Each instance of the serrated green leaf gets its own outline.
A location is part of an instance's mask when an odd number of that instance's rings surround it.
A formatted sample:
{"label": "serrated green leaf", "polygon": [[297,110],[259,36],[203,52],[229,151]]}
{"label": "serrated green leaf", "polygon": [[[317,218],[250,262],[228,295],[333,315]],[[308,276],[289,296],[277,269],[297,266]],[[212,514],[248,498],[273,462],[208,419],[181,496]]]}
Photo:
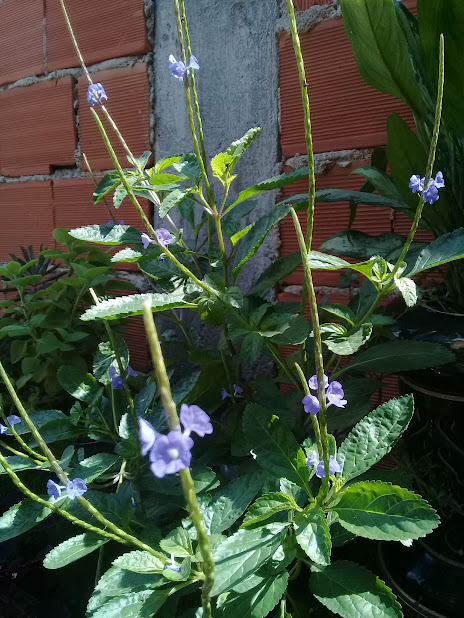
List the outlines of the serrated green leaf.
{"label": "serrated green leaf", "polygon": [[239,193],[237,200],[228,208],[231,209],[242,202],[254,196],[266,191],[282,188],[299,180],[302,180],[308,177],[308,167],[300,168],[263,181]]}
{"label": "serrated green leaf", "polygon": [[426,270],[464,257],[464,228],[460,228],[437,239],[423,249],[412,269],[407,271],[408,276],[412,276]]}
{"label": "serrated green leaf", "polygon": [[263,337],[257,332],[251,332],[246,334],[242,341],[241,352],[242,356],[248,363],[252,363],[256,361],[260,354],[263,347]]}
{"label": "serrated green leaf", "polygon": [[153,312],[176,308],[187,308],[196,309],[196,305],[183,299],[183,296],[176,294],[169,294],[147,293],[145,294],[135,294],[130,296],[120,297],[103,301],[98,304],[91,307],[81,316],[82,320],[87,321],[97,319],[116,319],[128,315],[141,315],[143,312],[143,304],[146,300],[150,300]]}
{"label": "serrated green leaf", "polygon": [[319,506],[306,512],[300,512],[296,514],[294,520],[295,536],[298,543],[312,561],[317,564],[326,565],[330,564],[331,544],[331,537],[329,527],[324,513]]}
{"label": "serrated green leaf", "polygon": [[46,569],[58,569],[74,562],[98,549],[108,542],[108,539],[93,533],[85,533],[71,538],[65,541],[54,548],[45,556],[43,564]]}
{"label": "serrated green leaf", "polygon": [[288,572],[284,571],[275,576],[263,578],[259,585],[245,592],[231,592],[218,600],[218,618],[237,618],[237,616],[243,616],[249,618],[263,618],[268,615],[277,604],[282,597],[286,589],[288,581]]}
{"label": "serrated green leaf", "polygon": [[337,459],[343,468],[340,474],[347,480],[354,478],[371,468],[374,464],[382,459],[392,448],[407,427],[412,417],[414,409],[414,403],[411,394],[397,399],[393,399],[383,404],[374,410],[357,424],[340,446]]}
{"label": "serrated green leaf", "polygon": [[119,251],[111,258],[111,262],[124,262],[133,263],[138,261],[143,255],[141,252],[134,250],[130,248],[126,248],[120,251]]}
{"label": "serrated green leaf", "polygon": [[344,325],[329,323],[320,326],[321,330],[322,340],[329,350],[340,356],[345,355],[352,355],[363,345],[368,341],[372,333],[372,324],[368,323],[362,324],[359,328],[352,332],[347,330]]}
{"label": "serrated green leaf", "polygon": [[[45,410],[43,411],[33,412],[29,414],[30,417],[35,426],[39,429],[48,423],[54,420],[67,420],[68,417],[62,412],[57,410]],[[16,433],[22,435],[30,432],[30,431],[26,424],[22,421],[14,426]]]}
{"label": "serrated green leaf", "polygon": [[51,510],[29,499],[26,499],[21,502],[13,506],[0,517],[0,543],[16,537],[31,529],[52,514]]}
{"label": "serrated green leaf", "polygon": [[215,581],[211,595],[216,596],[232,588],[253,573],[270,559],[282,543],[287,532],[287,524],[279,524],[275,523],[255,529],[242,529],[225,540],[214,553],[215,573]]}
{"label": "serrated green leaf", "polygon": [[440,520],[435,510],[431,508],[429,504],[419,496],[410,491],[397,486],[379,482],[361,482],[350,486],[344,491],[339,499],[328,508],[337,516],[337,521],[351,533],[370,539],[404,541],[424,537],[435,529],[438,525]]}
{"label": "serrated green leaf", "polygon": [[92,482],[106,472],[120,460],[119,456],[111,453],[99,453],[81,461],[76,465],[72,467],[72,478],[82,478],[87,483]]}
{"label": "serrated green leaf", "polygon": [[121,182],[120,176],[118,172],[114,171],[107,174],[100,180],[93,194],[93,201],[95,205],[106,195],[112,190],[118,186]]}
{"label": "serrated green leaf", "polygon": [[240,159],[256,137],[260,133],[261,129],[260,127],[256,127],[248,130],[244,136],[238,140],[234,141],[228,148],[226,152],[227,155],[230,155],[234,158],[229,167],[230,174],[235,168],[235,167]]}
{"label": "serrated green leaf", "polygon": [[173,208],[178,204],[191,192],[191,188],[179,188],[172,191],[166,196],[162,202],[158,212],[161,218],[165,217],[170,211]]}
{"label": "serrated green leaf", "polygon": [[357,271],[368,277],[371,276],[373,266],[382,258],[373,258],[364,262],[358,263],[350,263],[343,259],[335,256],[316,251],[310,251],[307,255],[307,259],[310,269],[335,270],[346,268]]}
{"label": "serrated green leaf", "polygon": [[417,287],[415,283],[412,279],[405,277],[401,277],[399,278],[395,278],[395,282],[397,287],[401,293],[404,299],[407,306],[411,307],[415,305],[417,301]]}
{"label": "serrated green leaf", "polygon": [[155,590],[148,589],[138,592],[125,594],[104,603],[96,612],[92,614],[92,618],[151,618],[162,606],[171,593],[171,590]]}
{"label": "serrated green leaf", "polygon": [[255,503],[251,506],[247,512],[242,525],[244,527],[251,525],[269,518],[276,513],[288,510],[300,510],[293,497],[279,492],[266,494],[257,499]]}
{"label": "serrated green leaf", "polygon": [[96,225],[96,224],[70,230],[69,233],[72,237],[83,241],[107,245],[134,244],[141,243],[141,233],[136,229],[126,225]]}
{"label": "serrated green leaf", "polygon": [[403,618],[400,606],[392,592],[379,578],[363,567],[348,561],[337,561],[328,566],[313,565],[310,583],[311,590],[315,596],[325,607],[344,618]]}
{"label": "serrated green leaf", "polygon": [[304,315],[299,314],[297,315],[291,315],[288,320],[286,327],[279,333],[271,337],[271,341],[278,345],[295,345],[302,344],[308,337],[310,333],[310,326]]}
{"label": "serrated green leaf", "polygon": [[160,541],[160,548],[169,555],[182,558],[194,556],[194,554],[190,537],[187,531],[183,527],[179,527],[168,534],[168,536]]}
{"label": "serrated green leaf", "polygon": [[230,154],[225,153],[221,152],[214,156],[211,161],[211,168],[214,176],[221,180],[222,183],[225,184],[226,178],[229,171],[229,167],[235,158]]}
{"label": "serrated green leaf", "polygon": [[139,550],[135,550],[122,555],[113,561],[113,565],[121,569],[141,574],[152,573],[158,573],[164,571],[164,564],[160,559],[145,551]]}
{"label": "serrated green leaf", "polygon": [[201,184],[202,176],[201,172],[196,155],[192,153],[188,153],[183,155],[178,162],[174,162],[172,165],[177,172],[192,180],[197,185]]}
{"label": "serrated green leaf", "polygon": [[243,431],[252,452],[258,463],[265,471],[278,478],[285,478],[297,484],[308,492],[309,488],[309,470],[306,464],[306,456],[288,427],[269,411],[256,404],[250,404],[246,407],[243,419]]}
{"label": "serrated green leaf", "polygon": [[390,253],[396,249],[402,249],[406,241],[406,237],[399,234],[391,233],[386,233],[374,236],[357,230],[341,231],[325,241],[320,245],[320,249],[325,252],[342,256],[366,261],[374,255],[386,258]]}
{"label": "serrated green leaf", "polygon": [[300,266],[302,262],[300,252],[293,252],[279,258],[272,263],[261,275],[249,292],[250,295],[255,295],[263,297],[277,284],[290,275]]}
{"label": "serrated green leaf", "polygon": [[[31,461],[23,457],[17,456],[10,456],[5,458],[6,462],[11,469],[16,472],[20,472],[24,470],[41,469],[41,466],[36,465]],[[6,474],[6,471],[0,463],[0,475]]]}
{"label": "serrated green leaf", "polygon": [[321,305],[321,309],[330,315],[340,320],[346,321],[349,325],[354,326],[356,318],[354,313],[348,306],[340,304],[331,304],[327,305]]}
{"label": "serrated green leaf", "polygon": [[76,399],[83,401],[89,404],[93,404],[97,398],[99,398],[102,392],[101,387],[95,378],[84,369],[79,367],[62,365],[58,370],[57,375],[58,381],[61,387],[69,393]]}
{"label": "serrated green leaf", "polygon": [[264,474],[259,470],[249,474],[246,474],[231,482],[223,489],[218,491],[213,497],[211,501],[202,512],[204,522],[208,534],[219,533],[227,529],[243,514],[247,507],[261,489],[265,478]]}
{"label": "serrated green leaf", "polygon": [[372,346],[358,354],[350,364],[344,367],[342,371],[350,370],[374,372],[387,374],[426,368],[453,362],[455,358],[454,354],[445,347],[439,344],[412,340],[398,340]]}

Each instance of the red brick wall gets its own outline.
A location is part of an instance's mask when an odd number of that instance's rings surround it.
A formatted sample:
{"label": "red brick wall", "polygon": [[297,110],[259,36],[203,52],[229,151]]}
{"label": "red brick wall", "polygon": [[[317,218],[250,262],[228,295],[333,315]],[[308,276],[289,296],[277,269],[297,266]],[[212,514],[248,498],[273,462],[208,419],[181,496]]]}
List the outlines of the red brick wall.
{"label": "red brick wall", "polygon": [[[94,122],[86,100],[87,85],[68,34],[58,0],[2,0],[0,7],[0,261],[9,260],[9,252],[17,253],[20,245],[54,247],[52,232],[55,227],[71,227],[108,221],[108,214],[102,205],[94,206],[92,202],[93,183],[84,169],[81,154],[85,153],[93,169],[99,175],[113,167]],[[144,0],[72,0],[67,2],[69,12],[81,50],[95,82],[102,82],[109,97],[108,107],[134,153],[138,155],[150,148],[150,89],[148,53],[150,49],[144,12]],[[133,366],[141,370],[147,367],[148,357],[141,320],[136,319],[130,322],[128,340],[133,353]],[[132,225],[138,223],[126,199],[116,215]],[[125,154],[110,130],[117,153],[125,160]],[[120,265],[122,269],[132,270],[131,266]]]}

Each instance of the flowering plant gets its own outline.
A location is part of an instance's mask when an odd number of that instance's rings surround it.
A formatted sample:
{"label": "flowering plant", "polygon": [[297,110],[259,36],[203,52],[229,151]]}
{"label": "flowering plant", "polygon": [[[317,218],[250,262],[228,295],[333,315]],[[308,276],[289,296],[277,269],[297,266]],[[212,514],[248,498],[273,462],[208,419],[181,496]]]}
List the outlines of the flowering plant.
{"label": "flowering plant", "polygon": [[[80,318],[85,321],[102,320],[108,335],[94,363],[94,375],[64,366],[59,373],[60,384],[78,400],[64,421],[76,429],[74,436],[102,437],[111,452],[84,459],[71,444],[57,461],[39,414],[26,411],[1,363],[0,374],[22,420],[4,418],[5,433],[22,447],[7,458],[0,448],[0,464],[26,500],[11,509],[29,513],[28,524],[11,525],[11,535],[20,534],[55,512],[86,531],[57,545],[44,559],[46,568],[58,568],[98,550],[97,584],[87,607],[88,618],[154,616],[165,610],[183,618],[243,615],[262,618],[276,609],[278,617],[299,611],[291,590],[293,580],[308,582],[315,599],[340,616],[403,615],[391,590],[368,570],[350,561],[336,560],[336,548],[357,536],[408,543],[429,533],[440,523],[437,514],[421,497],[397,484],[395,475],[370,470],[394,447],[413,415],[413,401],[410,395],[386,402],[365,416],[365,404],[372,387],[363,370],[395,371],[400,363],[427,366],[450,360],[449,352],[434,344],[421,344],[419,360],[393,342],[367,346],[387,319],[376,310],[380,300],[396,287],[413,294],[410,278],[404,277],[406,259],[429,189],[440,121],[443,86],[443,43],[436,116],[425,181],[417,180],[421,195],[412,232],[394,264],[375,256],[354,265],[334,256],[310,250],[315,200],[309,101],[292,0],[287,2],[305,109],[309,168],[265,180],[230,199],[237,164],[260,131],[253,128],[210,161],[211,172],[223,187],[222,199],[216,200],[210,181],[194,75],[201,67],[191,51],[184,0],[173,0],[182,60],[171,57],[168,65],[175,79],[183,84],[195,153],[169,157],[147,168],[150,152],[135,159],[106,109],[104,85],[94,83],[82,62],[89,84],[88,103],[117,170],[106,175],[95,189],[95,203],[114,190],[113,203],[116,208],[127,195],[141,219],[142,229],[115,223],[82,227],[69,233],[76,239],[123,247],[113,260],[134,262],[153,282],[155,292],[102,300],[93,294],[94,303]],[[375,298],[361,297],[357,311],[336,305],[323,308],[338,321],[321,323],[312,279],[312,268],[340,269],[349,267],[361,272],[375,289]],[[245,294],[237,285],[242,269],[260,247],[270,229],[290,213],[294,220],[301,253],[277,260]],[[241,227],[242,218],[253,209],[250,197],[309,176],[308,233],[304,238],[295,209],[283,203],[250,226]],[[133,374],[123,345],[109,323],[118,316],[143,314],[157,381]],[[162,350],[168,337],[158,335],[152,314],[163,311],[183,332],[187,358],[201,370],[178,380],[172,388]],[[282,397],[271,380],[244,380],[242,363],[254,363],[263,352],[270,356],[296,389]],[[303,262],[305,283],[301,307],[265,301],[273,285]],[[189,310],[222,332],[216,349],[196,349],[194,332],[178,312]],[[32,491],[18,475],[23,465],[46,475],[47,498]],[[132,168],[124,172],[102,122],[106,117],[125,148]],[[154,228],[139,204],[138,196],[151,198],[167,227]],[[168,213],[177,206],[196,240],[191,247]],[[106,565],[100,548],[111,541],[127,549]],[[280,345],[300,346],[294,357],[284,358]],[[351,427],[355,427],[338,443],[331,430]],[[414,267],[417,271],[429,267],[422,256]],[[108,477],[116,492],[101,491]],[[309,300],[311,325],[305,315],[305,299]],[[299,412],[296,420],[290,412],[296,401]],[[313,601],[305,601],[309,616]],[[15,522],[10,511],[2,517]],[[343,356],[352,360],[341,367]]]}

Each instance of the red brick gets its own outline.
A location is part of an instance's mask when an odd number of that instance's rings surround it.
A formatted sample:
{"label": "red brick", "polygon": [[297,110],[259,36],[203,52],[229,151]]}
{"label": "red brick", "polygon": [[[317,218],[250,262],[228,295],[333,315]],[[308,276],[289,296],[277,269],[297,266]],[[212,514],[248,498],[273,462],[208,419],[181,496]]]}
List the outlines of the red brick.
{"label": "red brick", "polygon": [[130,356],[130,363],[132,368],[137,371],[146,372],[150,370],[151,360],[147,339],[142,316],[138,316],[126,319],[124,322],[124,326],[126,331],[123,335],[129,350]]}
{"label": "red brick", "polygon": [[[99,0],[74,0],[67,3],[67,8],[76,37],[85,61],[89,65],[111,58],[142,54],[149,50],[144,12],[144,0],[114,0],[110,3]],[[79,63],[63,18],[59,0],[46,0],[47,34],[47,69],[51,71],[61,68],[78,66]]]}
{"label": "red brick", "polygon": [[43,37],[43,3],[38,1],[6,0],[0,4],[0,85],[13,82],[23,77],[42,74],[44,70]]}
{"label": "red brick", "polygon": [[[150,150],[149,137],[149,91],[147,67],[146,63],[140,63],[130,67],[103,71],[94,75],[94,81],[102,83],[108,96],[108,109],[119,129],[134,155],[139,156],[146,150]],[[114,167],[105,146],[86,99],[87,87],[87,80],[81,76],[79,83],[80,132],[82,152],[86,154],[92,168],[96,170],[110,169]],[[104,124],[120,161],[126,166],[127,162],[126,154],[115,133],[104,119]],[[103,113],[99,115],[103,120]]]}
{"label": "red brick", "polygon": [[0,92],[0,173],[9,176],[18,176],[30,174],[50,174],[52,166],[71,166],[75,164],[76,135],[73,102],[73,79],[68,76],[57,80],[45,81],[26,87],[21,87]]}
{"label": "red brick", "polygon": [[[393,97],[378,92],[366,84],[359,75],[349,41],[345,34],[342,19],[330,19],[319,24],[309,32],[301,35],[302,50],[306,65],[311,103],[314,152],[321,152],[381,145],[386,143],[386,120],[389,113],[398,112],[409,122],[413,123],[412,115],[405,105]],[[286,157],[306,152],[301,96],[291,37],[284,32],[280,37],[280,79],[282,150]]]}
{"label": "red brick", "polygon": [[51,183],[47,181],[35,181],[33,182],[24,182],[4,183],[0,184],[0,202],[2,210],[0,232],[0,261],[8,261],[10,251],[18,255],[19,247],[32,245],[36,252],[42,243],[47,248],[55,246],[52,234],[53,228],[53,209]]}
{"label": "red brick", "polygon": [[[320,203],[316,204],[313,240],[313,249],[317,250],[323,241],[340,231],[347,229],[349,220],[350,211],[347,203]],[[363,185],[364,179],[360,176],[350,172],[362,165],[368,165],[368,161],[359,161],[347,167],[334,166],[326,174],[316,174],[316,189],[332,187],[350,190],[357,190]],[[389,208],[359,205],[356,218],[353,228],[373,235],[391,231],[391,212]],[[280,223],[281,251],[282,256],[299,249],[292,219],[288,217]],[[315,284],[320,285],[337,286],[339,281],[339,271],[314,271],[313,275]],[[295,194],[307,192],[308,184],[305,179],[283,189],[282,198]],[[301,285],[303,280],[303,272],[301,267],[285,280],[285,284],[292,284]],[[297,214],[305,234],[306,232],[306,211],[302,211]]]}
{"label": "red brick", "polygon": [[[395,212],[393,220],[393,228],[394,232],[408,236],[412,223],[411,219],[401,212]],[[416,233],[415,237],[415,241],[422,242],[431,242],[433,239],[433,235],[429,232],[419,227]]]}
{"label": "red brick", "polygon": [[[54,227],[71,229],[87,225],[107,223],[110,218],[103,201],[94,206],[92,196],[95,186],[91,178],[82,178],[78,179],[66,179],[53,181]],[[112,204],[112,195],[110,194],[107,199],[111,209],[115,214],[118,224],[121,219],[127,224],[143,230],[140,220],[129,200],[124,200],[120,208],[116,211]],[[121,263],[115,264],[116,268],[123,270],[138,270],[136,264]],[[149,214],[149,201],[140,199],[146,213]],[[123,248],[118,246],[115,252]]]}

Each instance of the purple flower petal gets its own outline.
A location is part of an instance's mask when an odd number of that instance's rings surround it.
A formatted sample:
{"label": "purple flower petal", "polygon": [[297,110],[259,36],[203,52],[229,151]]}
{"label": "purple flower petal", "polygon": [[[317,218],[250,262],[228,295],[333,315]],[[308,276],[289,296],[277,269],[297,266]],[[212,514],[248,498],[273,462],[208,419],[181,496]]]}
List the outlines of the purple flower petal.
{"label": "purple flower petal", "polygon": [[238,385],[234,384],[233,383],[234,395],[238,395],[243,393],[244,391],[245,390]]}
{"label": "purple flower petal", "polygon": [[168,434],[157,437],[149,455],[152,473],[158,478],[162,478],[167,474],[173,474],[181,470],[189,467],[191,459],[191,449],[193,446],[193,440],[189,437],[184,435],[179,431],[172,431]]}
{"label": "purple flower petal", "polygon": [[194,432],[201,437],[203,437],[207,434],[211,434],[213,431],[213,427],[211,423],[210,418],[198,405],[192,405],[182,404],[180,410],[180,421],[183,426],[185,432]]}
{"label": "purple flower petal", "polygon": [[148,249],[147,248],[151,243],[155,242],[145,233],[144,232],[141,236],[141,239],[143,246],[144,249]]}
{"label": "purple flower petal", "polygon": [[424,187],[424,178],[421,179],[419,175],[412,175],[410,179],[409,188],[413,190],[411,191],[414,193],[418,192],[422,192]]}
{"label": "purple flower petal", "polygon": [[13,426],[21,422],[21,418],[19,416],[15,415],[12,415],[7,417],[7,420],[11,426]]}
{"label": "purple flower petal", "polygon": [[[330,456],[329,461],[329,466],[330,476],[342,470],[342,466],[337,462],[334,456]],[[322,459],[318,464],[316,470],[316,476],[319,478],[324,478],[325,474],[324,463]]]}
{"label": "purple flower petal", "polygon": [[443,174],[440,170],[436,175],[434,183],[437,188],[437,189],[444,188],[445,186],[445,184]]}
{"label": "purple flower petal", "polygon": [[7,432],[8,430],[8,428],[2,424],[0,424],[0,435],[1,435]]}
{"label": "purple flower petal", "polygon": [[185,73],[186,69],[185,64],[181,61],[176,61],[175,57],[171,54],[169,58],[168,64],[170,69],[173,76],[180,81],[183,81],[183,77]]}
{"label": "purple flower petal", "polygon": [[308,458],[306,458],[306,465],[309,467],[315,465],[317,462],[317,454],[315,450],[312,450]]}
{"label": "purple flower petal", "polygon": [[330,384],[326,392],[327,402],[327,408],[331,405],[335,405],[336,407],[343,408],[346,406],[347,402],[344,398],[344,392],[341,384],[337,381],[330,382]]}
{"label": "purple flower petal", "polygon": [[312,395],[307,395],[303,398],[302,403],[303,403],[305,412],[308,414],[316,415],[319,411],[321,406],[318,398]]}
{"label": "purple flower petal", "polygon": [[92,84],[88,87],[87,94],[87,100],[89,105],[93,106],[96,104],[101,104],[105,101],[109,99],[101,83],[96,83]]}
{"label": "purple flower petal", "polygon": [[[309,388],[313,390],[318,390],[317,376],[313,375],[308,381]],[[324,374],[323,379],[324,377],[324,387],[327,388],[329,384],[328,377]]]}
{"label": "purple flower petal", "polygon": [[438,188],[437,188],[432,180],[429,185],[428,188],[423,191],[423,196],[426,202],[430,204],[432,204],[439,199],[439,195]]}
{"label": "purple flower petal", "polygon": [[188,67],[186,68],[190,69],[194,69],[196,70],[200,69],[200,67],[197,59],[193,54],[190,58]]}
{"label": "purple flower petal", "polygon": [[127,370],[127,376],[132,377],[138,377],[139,373],[133,370],[130,365],[128,365]]}
{"label": "purple flower petal", "polygon": [[158,240],[159,244],[164,248],[173,242],[173,238],[170,232],[164,228],[160,228],[155,230]]}
{"label": "purple flower petal", "polygon": [[152,447],[155,442],[156,437],[159,435],[148,421],[140,417],[138,420],[139,427],[138,436],[140,441],[141,447],[141,452],[142,456],[146,456]]}
{"label": "purple flower petal", "polygon": [[60,498],[61,497],[61,493],[64,488],[64,486],[59,485],[53,481],[54,480],[49,479],[46,486],[47,486],[47,494],[51,497],[55,498],[56,500]]}
{"label": "purple flower petal", "polygon": [[229,396],[225,388],[223,387],[221,392],[221,396],[222,400],[224,400]]}
{"label": "purple flower petal", "polygon": [[84,495],[88,490],[87,486],[83,480],[79,478],[77,478],[68,482],[66,489],[67,495],[69,499],[73,500],[77,497]]}

